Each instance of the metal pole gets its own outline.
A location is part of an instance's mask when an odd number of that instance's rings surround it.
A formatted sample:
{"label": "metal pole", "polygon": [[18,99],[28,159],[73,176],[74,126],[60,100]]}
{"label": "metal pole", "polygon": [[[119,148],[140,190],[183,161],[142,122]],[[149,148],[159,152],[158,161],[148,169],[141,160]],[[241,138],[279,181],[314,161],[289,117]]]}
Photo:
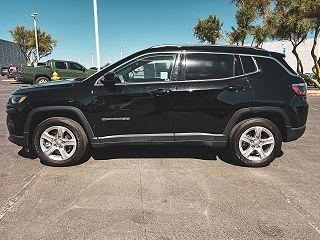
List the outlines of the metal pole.
{"label": "metal pole", "polygon": [[122,60],[123,57],[123,46],[120,46],[120,56]]}
{"label": "metal pole", "polygon": [[97,68],[99,72],[100,70],[100,54],[99,37],[98,21],[97,6],[97,1],[95,0],[93,0],[94,14],[95,33],[96,47],[96,52],[97,64]]}
{"label": "metal pole", "polygon": [[91,66],[94,67],[94,56],[92,52],[91,55],[91,64],[92,62]]}
{"label": "metal pole", "polygon": [[36,19],[37,13],[32,13],[31,17],[32,16],[34,20],[34,24],[35,38],[36,46],[37,62],[39,62],[39,52],[38,43],[37,30]]}

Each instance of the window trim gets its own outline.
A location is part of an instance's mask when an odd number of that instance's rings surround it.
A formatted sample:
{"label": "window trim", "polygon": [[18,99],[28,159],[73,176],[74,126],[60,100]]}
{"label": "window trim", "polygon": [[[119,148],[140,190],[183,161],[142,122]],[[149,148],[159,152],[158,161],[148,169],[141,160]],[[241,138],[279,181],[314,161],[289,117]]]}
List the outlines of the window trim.
{"label": "window trim", "polygon": [[[56,69],[63,70],[68,70],[68,66],[67,62],[63,61],[56,61],[54,62],[54,66]],[[61,62],[65,64],[66,68],[57,68],[56,65],[57,62],[61,63]]]}
{"label": "window trim", "polygon": [[[235,61],[238,54],[231,53],[227,53],[205,52],[198,52],[188,51],[184,51],[183,54],[184,56],[183,71],[185,75],[186,69],[186,59],[187,61],[186,55],[195,53],[198,54],[204,54],[223,55],[232,55]],[[246,76],[246,74],[241,74],[236,76],[223,78],[208,79],[198,80],[178,80],[179,83],[186,82],[208,82],[226,80],[231,80],[240,78]],[[233,71],[235,75],[235,62],[234,63],[234,67]],[[242,61],[241,64],[242,69],[243,71]],[[241,58],[239,58],[240,60],[241,62]]]}
{"label": "window trim", "polygon": [[[145,53],[141,55],[135,57],[122,64],[111,70],[111,71],[115,71],[117,69],[134,60],[143,56],[158,54],[175,54],[178,56],[187,53],[206,53],[213,54],[234,55],[240,56],[240,62],[241,60],[241,56],[249,56],[254,58],[255,59],[256,57],[270,59],[277,62],[288,74],[295,77],[299,76],[299,75],[291,73],[282,63],[275,58],[271,56],[267,56],[251,54],[237,53],[217,52],[198,51],[186,50],[183,50],[179,51],[171,51],[153,52]],[[239,75],[236,77],[229,78],[227,79],[232,79],[240,77],[249,76],[253,75],[260,72],[260,70],[257,65],[257,72],[247,74]],[[226,80],[224,79],[213,79],[211,80],[192,80],[190,81],[202,82],[209,81]],[[94,86],[104,86],[104,85],[100,83],[101,84],[98,83],[101,78],[101,77],[95,81]],[[171,83],[176,81],[169,81],[167,82],[158,82],[161,83]],[[178,81],[181,82],[191,82],[189,81]],[[94,77],[94,75],[93,75],[89,77]],[[175,67],[177,66],[175,63]],[[138,83],[134,83],[132,84],[136,84]],[[99,72],[95,73],[98,74]],[[148,83],[143,83],[146,84]]]}
{"label": "window trim", "polygon": [[[177,81],[177,80],[172,79],[173,74],[175,69],[177,66],[177,62],[180,61],[180,57],[181,51],[171,51],[173,52],[168,51],[166,52],[156,52],[143,54],[136,57],[122,64],[111,70],[112,72],[123,69],[124,68],[130,64],[132,64],[143,58],[150,56],[157,55],[174,55],[173,66],[173,67],[170,78],[171,79],[173,80],[168,81],[147,82],[141,82],[133,83],[135,82],[127,83],[116,83],[115,86],[137,85],[145,84],[146,85],[154,84],[173,83]],[[102,75],[101,77],[97,79],[94,85],[95,86],[104,86],[103,84],[99,83],[100,79],[104,77]]]}

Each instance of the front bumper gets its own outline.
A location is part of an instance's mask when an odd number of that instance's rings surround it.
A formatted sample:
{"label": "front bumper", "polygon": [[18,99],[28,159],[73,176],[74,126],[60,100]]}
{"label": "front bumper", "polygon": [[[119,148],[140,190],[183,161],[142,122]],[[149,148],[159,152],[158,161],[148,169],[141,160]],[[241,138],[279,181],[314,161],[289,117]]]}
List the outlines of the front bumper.
{"label": "front bumper", "polygon": [[22,147],[29,147],[28,140],[28,136],[24,135],[25,136],[20,136],[12,135],[12,134],[8,137],[9,141],[10,141],[15,144]]}
{"label": "front bumper", "polygon": [[286,137],[285,142],[289,142],[294,141],[298,139],[304,134],[306,129],[306,125],[303,126],[298,128],[287,127],[286,129],[287,133],[287,139]]}

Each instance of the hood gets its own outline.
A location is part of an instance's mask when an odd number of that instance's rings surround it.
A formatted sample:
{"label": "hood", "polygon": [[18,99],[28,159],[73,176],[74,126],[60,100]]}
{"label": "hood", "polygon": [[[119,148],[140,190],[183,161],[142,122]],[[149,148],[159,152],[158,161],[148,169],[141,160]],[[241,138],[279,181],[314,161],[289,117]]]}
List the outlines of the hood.
{"label": "hood", "polygon": [[42,84],[35,85],[31,85],[26,87],[23,87],[15,91],[13,94],[22,95],[27,95],[27,94],[32,92],[49,90],[58,89],[67,87],[71,87],[75,84],[79,84],[79,82],[78,81],[74,81],[74,79],[68,79],[66,80],[52,81]]}

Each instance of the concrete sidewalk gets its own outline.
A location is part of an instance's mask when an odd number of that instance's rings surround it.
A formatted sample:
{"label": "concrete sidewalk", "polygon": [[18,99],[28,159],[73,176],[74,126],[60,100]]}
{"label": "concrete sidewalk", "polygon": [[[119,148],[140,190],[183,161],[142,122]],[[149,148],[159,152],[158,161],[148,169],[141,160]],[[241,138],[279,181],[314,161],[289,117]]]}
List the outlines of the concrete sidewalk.
{"label": "concrete sidewalk", "polygon": [[318,89],[311,89],[313,90],[308,89],[307,95],[310,96],[320,96],[320,90]]}

